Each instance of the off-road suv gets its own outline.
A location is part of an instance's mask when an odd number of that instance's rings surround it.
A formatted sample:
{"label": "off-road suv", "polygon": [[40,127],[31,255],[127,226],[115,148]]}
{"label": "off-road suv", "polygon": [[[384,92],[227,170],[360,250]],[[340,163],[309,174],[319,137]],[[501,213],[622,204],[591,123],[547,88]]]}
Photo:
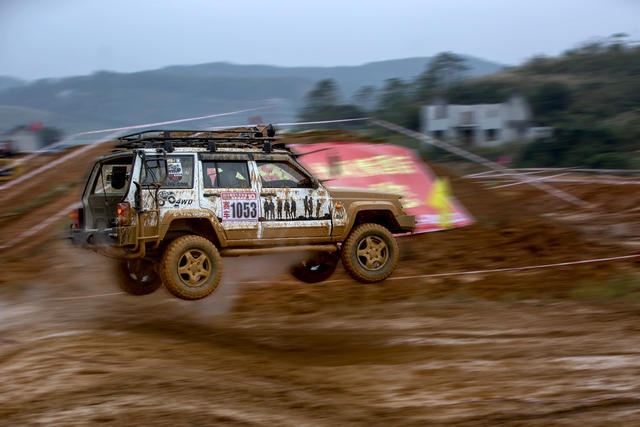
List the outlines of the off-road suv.
{"label": "off-road suv", "polygon": [[264,128],[245,128],[221,131],[147,131],[121,137],[116,151],[99,159],[92,167],[71,232],[71,241],[117,259],[117,268],[121,288],[128,293],[139,295],[151,293],[163,283],[172,294],[183,299],[201,299],[218,287],[222,272],[221,257],[282,252],[307,253],[306,259],[292,267],[292,274],[301,281],[312,283],[326,280],[335,270],[340,258],[348,274],[360,282],[376,282],[386,279],[397,265],[399,255],[397,242],[392,233],[406,233],[414,230],[415,218],[404,213],[398,195],[360,189],[328,188],[300,165],[295,154],[276,141],[273,127]]}

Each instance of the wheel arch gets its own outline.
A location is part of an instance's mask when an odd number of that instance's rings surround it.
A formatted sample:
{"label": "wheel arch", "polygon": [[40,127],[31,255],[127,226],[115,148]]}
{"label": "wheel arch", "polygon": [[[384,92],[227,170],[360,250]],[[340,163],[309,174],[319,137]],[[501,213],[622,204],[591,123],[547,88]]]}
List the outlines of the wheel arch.
{"label": "wheel arch", "polygon": [[165,216],[159,228],[158,237],[159,241],[168,240],[172,240],[186,234],[194,234],[205,238],[211,241],[218,248],[226,246],[223,232],[217,220],[212,218],[205,214],[199,215],[198,212],[190,212],[188,216],[181,212],[177,212],[176,214],[168,213]]}
{"label": "wheel arch", "polygon": [[403,213],[397,212],[394,206],[388,203],[372,203],[353,206],[352,211],[349,216],[350,221],[345,234],[345,237],[354,229],[358,226],[365,223],[374,223],[383,226],[393,233],[398,233],[403,232],[395,216]]}

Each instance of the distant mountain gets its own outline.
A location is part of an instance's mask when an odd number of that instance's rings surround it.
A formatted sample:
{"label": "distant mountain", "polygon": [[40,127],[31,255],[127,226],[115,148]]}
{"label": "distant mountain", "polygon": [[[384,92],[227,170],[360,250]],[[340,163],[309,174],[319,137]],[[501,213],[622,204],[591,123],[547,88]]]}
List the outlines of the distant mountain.
{"label": "distant mountain", "polygon": [[[224,62],[217,62],[187,66],[171,66],[156,70],[157,72],[180,76],[207,77],[243,77],[247,78],[270,77],[299,77],[313,82],[330,78],[336,80],[343,92],[344,96],[348,98],[359,88],[366,85],[381,86],[386,79],[392,78],[411,79],[422,73],[431,61],[431,57],[416,57],[372,62],[356,66],[312,67],[285,67],[265,65],[241,65]],[[471,77],[481,76],[494,73],[502,70],[506,67],[500,64],[466,55],[461,55],[466,59],[466,64],[469,68],[467,75]]]}
{"label": "distant mountain", "polygon": [[25,81],[12,77],[8,76],[0,76],[0,91],[9,88],[24,85]]}
{"label": "distant mountain", "polygon": [[[201,128],[214,125],[245,123],[249,116],[259,116],[266,122],[292,121],[306,94],[319,79],[334,78],[339,84],[346,102],[359,87],[366,85],[381,86],[386,79],[395,77],[409,79],[421,74],[431,59],[424,57],[374,62],[358,66],[320,67],[283,67],[263,65],[239,65],[221,62],[186,66],[172,66],[156,70],[132,73],[98,72],[91,75],[56,79],[44,79],[28,83],[10,78],[0,77],[0,130],[24,123],[24,119],[43,121],[45,125],[56,126],[68,132],[106,127],[114,127],[169,120],[248,108],[269,104],[276,105],[277,109],[214,120],[184,124],[180,126]],[[486,75],[504,69],[502,65],[466,56],[470,76]]]}

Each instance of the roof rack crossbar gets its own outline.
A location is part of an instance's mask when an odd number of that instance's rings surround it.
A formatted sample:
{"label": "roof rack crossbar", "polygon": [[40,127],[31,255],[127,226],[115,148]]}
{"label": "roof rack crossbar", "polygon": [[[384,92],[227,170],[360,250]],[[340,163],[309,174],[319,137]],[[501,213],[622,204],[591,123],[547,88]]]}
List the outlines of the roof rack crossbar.
{"label": "roof rack crossbar", "polygon": [[119,137],[120,140],[135,140],[147,138],[151,136],[150,134],[160,134],[153,137],[161,136],[167,138],[176,138],[180,139],[186,137],[171,134],[184,133],[197,134],[209,136],[223,134],[239,134],[237,135],[245,134],[249,137],[259,138],[264,136],[258,127],[250,127],[252,128],[234,129],[212,130],[177,130],[155,129],[137,132]]}
{"label": "roof rack crossbar", "polygon": [[280,144],[275,144],[275,130],[267,128],[267,137],[263,135],[262,131],[256,127],[246,127],[246,128],[227,130],[148,130],[127,135],[118,138],[119,142],[115,147],[120,148],[164,148],[168,142],[173,147],[198,147],[210,149],[215,146],[227,148],[261,148],[268,153],[273,148],[281,148]]}

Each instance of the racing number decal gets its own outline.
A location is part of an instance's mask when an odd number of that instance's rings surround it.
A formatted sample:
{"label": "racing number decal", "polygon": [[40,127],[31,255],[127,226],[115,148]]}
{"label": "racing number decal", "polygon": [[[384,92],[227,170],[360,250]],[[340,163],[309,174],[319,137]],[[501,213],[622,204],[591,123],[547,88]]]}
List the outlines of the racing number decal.
{"label": "racing number decal", "polygon": [[243,202],[238,201],[230,203],[231,213],[231,218],[236,219],[248,219],[257,218],[257,203],[254,201],[245,201]]}
{"label": "racing number decal", "polygon": [[222,222],[233,221],[257,222],[259,214],[259,206],[257,193],[253,192],[221,192],[222,208]]}

